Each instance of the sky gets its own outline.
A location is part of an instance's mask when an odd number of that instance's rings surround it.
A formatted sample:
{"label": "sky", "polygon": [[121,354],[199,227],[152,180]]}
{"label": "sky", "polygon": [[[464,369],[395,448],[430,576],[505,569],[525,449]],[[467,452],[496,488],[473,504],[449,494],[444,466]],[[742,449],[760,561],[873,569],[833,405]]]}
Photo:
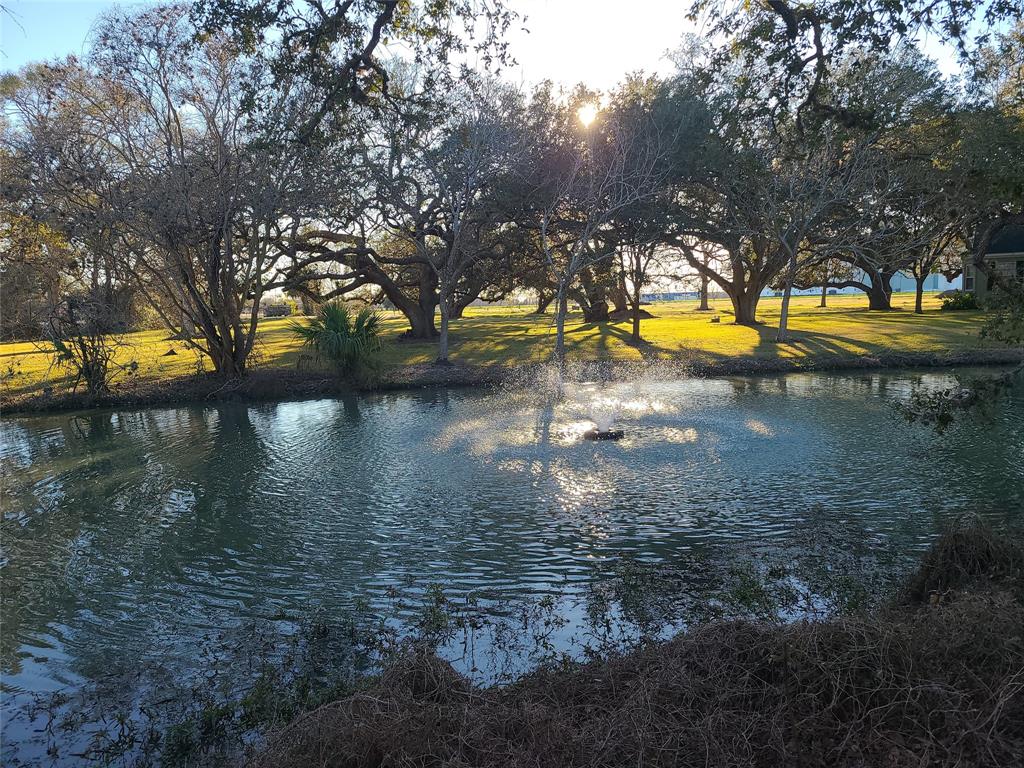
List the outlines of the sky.
{"label": "sky", "polygon": [[684,34],[694,29],[685,19],[686,2],[673,0],[588,0],[513,0],[513,8],[525,15],[528,32],[514,31],[509,35],[511,54],[519,62],[507,75],[527,84],[547,78],[568,86],[581,82],[600,89],[609,89],[631,72],[643,70],[649,73],[668,73],[672,67],[664,54],[679,47]]}
{"label": "sky", "polygon": [[[508,0],[511,7],[525,17],[526,32],[521,21],[508,35],[512,55],[518,62],[504,76],[523,86],[548,78],[568,87],[580,81],[603,91],[613,86],[631,72],[638,71],[665,73],[672,69],[664,53],[678,47],[684,33],[693,29],[684,18],[686,3],[676,0],[632,0],[627,5],[618,0]],[[30,62],[71,54],[83,54],[91,25],[101,12],[117,5],[140,5],[139,0],[1,0],[14,16],[0,15],[0,70],[15,70]]]}
{"label": "sky", "polygon": [[11,14],[0,14],[0,70],[16,70],[30,62],[73,54],[83,54],[84,43],[95,18],[104,10],[116,4],[105,0],[3,0],[3,4]]}

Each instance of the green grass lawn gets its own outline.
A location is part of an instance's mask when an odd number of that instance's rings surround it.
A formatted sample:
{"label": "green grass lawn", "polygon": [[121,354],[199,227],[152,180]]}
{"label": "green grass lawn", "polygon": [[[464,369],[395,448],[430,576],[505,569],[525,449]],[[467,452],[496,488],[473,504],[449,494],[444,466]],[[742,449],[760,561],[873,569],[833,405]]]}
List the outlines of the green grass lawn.
{"label": "green grass lawn", "polygon": [[[656,317],[642,322],[642,334],[647,343],[641,348],[629,344],[629,321],[585,325],[579,315],[570,315],[567,324],[567,355],[572,360],[666,358],[686,357],[707,362],[736,358],[802,358],[810,356],[857,356],[897,352],[940,353],[983,347],[978,335],[982,320],[981,312],[939,312],[939,301],[928,295],[923,316],[913,313],[913,295],[894,295],[895,312],[868,312],[864,296],[829,296],[829,308],[818,308],[818,297],[794,297],[790,315],[791,343],[774,343],[781,299],[763,298],[757,315],[764,325],[749,327],[734,325],[728,300],[712,301],[714,312],[698,312],[694,301],[653,304],[647,307]],[[475,365],[532,363],[548,360],[555,336],[552,315],[529,315],[529,308],[473,307],[464,319],[453,322],[451,330],[451,360]],[[139,379],[157,380],[203,371],[204,360],[180,342],[168,341],[166,329],[129,334],[119,359],[137,361]],[[59,372],[52,369],[44,345],[21,342],[0,344],[0,371],[6,396],[26,395],[62,383]],[[255,364],[262,367],[295,367],[303,351],[288,328],[297,319],[261,320]],[[399,312],[385,313],[385,362],[393,366],[429,362],[435,358],[436,344],[395,341],[407,326]],[[713,316],[721,316],[721,323],[710,322]]]}

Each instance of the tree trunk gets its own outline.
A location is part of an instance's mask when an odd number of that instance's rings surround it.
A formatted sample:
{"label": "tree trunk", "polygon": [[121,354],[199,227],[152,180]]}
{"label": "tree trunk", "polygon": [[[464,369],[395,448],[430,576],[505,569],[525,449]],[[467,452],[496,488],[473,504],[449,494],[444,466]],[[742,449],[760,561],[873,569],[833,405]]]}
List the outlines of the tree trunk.
{"label": "tree trunk", "polygon": [[315,303],[309,295],[300,292],[299,296],[301,311],[304,316],[312,316],[315,312]]}
{"label": "tree trunk", "polygon": [[196,334],[196,326],[191,316],[187,312],[183,311],[181,313],[181,328],[179,332],[176,336],[181,339],[186,340],[192,339]]}
{"label": "tree trunk", "polygon": [[916,287],[915,288],[915,314],[923,314],[923,298],[924,284],[927,278],[926,274],[925,276],[915,276]]}
{"label": "tree trunk", "polygon": [[230,379],[242,377],[245,372],[245,362],[244,358],[239,361],[234,344],[221,338],[213,339],[207,337],[207,343],[211,359],[213,363],[215,372],[222,377]]}
{"label": "tree trunk", "polygon": [[403,339],[434,340],[438,335],[434,321],[438,300],[438,283],[434,270],[423,264],[420,268],[419,285],[415,298],[411,297],[379,270],[380,278],[374,281],[381,287],[386,297],[406,318],[410,326],[409,330],[402,334]]}
{"label": "tree trunk", "polygon": [[873,273],[868,275],[871,283],[867,293],[869,301],[869,310],[887,311],[892,309],[891,302],[891,290],[890,281],[893,274],[881,273]]}
{"label": "tree trunk", "polygon": [[589,323],[606,322],[609,320],[609,307],[606,301],[601,300],[584,307],[584,321]]}
{"label": "tree trunk", "polygon": [[639,344],[642,340],[640,330],[641,293],[639,287],[635,287],[634,291],[632,311],[632,329],[631,338],[633,342]]}
{"label": "tree trunk", "polygon": [[546,294],[542,292],[538,292],[537,306],[531,314],[541,315],[545,313],[548,307],[555,298],[555,294]]}
{"label": "tree trunk", "polygon": [[[699,311],[709,311],[709,286],[710,282],[708,277],[705,272],[700,272],[700,287],[699,294],[700,300]],[[703,261],[703,266],[707,266],[708,259],[706,254],[704,254]]]}
{"label": "tree trunk", "polygon": [[386,293],[391,301],[402,313],[409,323],[410,329],[403,334],[404,338],[420,340],[434,340],[439,336],[435,323],[435,316],[438,300],[438,295],[436,289],[436,282],[432,283],[425,277],[421,281],[418,297],[414,300],[398,292],[390,295]]}
{"label": "tree trunk", "polygon": [[776,338],[776,342],[781,343],[786,341],[788,328],[788,318],[792,289],[792,285],[796,274],[797,266],[797,261],[794,254],[790,259],[787,268],[784,291],[782,301],[780,315],[779,326]]}
{"label": "tree trunk", "polygon": [[780,314],[779,326],[776,337],[776,342],[780,343],[785,342],[787,337],[789,308],[791,296],[791,285],[788,280],[784,290]]}
{"label": "tree trunk", "polygon": [[[205,351],[213,364],[215,373],[225,378],[238,378],[245,374],[247,358],[250,348],[246,334],[241,328],[241,317],[231,318],[231,308],[222,306],[217,311],[201,305],[199,309],[197,335],[205,341]],[[260,297],[255,297],[256,307]]]}
{"label": "tree trunk", "polygon": [[615,312],[621,312],[627,310],[629,301],[628,293],[626,287],[624,274],[620,270],[615,288],[611,293],[610,297],[613,304],[613,308]]}
{"label": "tree trunk", "polygon": [[827,285],[823,285],[822,288],[820,300],[819,307],[823,308],[827,307]]}
{"label": "tree trunk", "polygon": [[449,303],[448,315],[450,320],[462,319],[466,309],[474,303],[479,297],[480,292],[467,291],[461,297],[453,296],[453,298]]}
{"label": "tree trunk", "polygon": [[449,319],[448,301],[445,297],[442,292],[439,302],[441,323],[439,339],[438,354],[435,363],[443,365],[448,364],[448,341]]}
{"label": "tree trunk", "polygon": [[567,299],[564,289],[560,289],[558,293],[557,300],[555,321],[556,329],[556,335],[554,355],[555,360],[560,369],[564,369],[565,361],[565,335],[564,330],[567,311]]}
{"label": "tree trunk", "polygon": [[[188,340],[196,337],[199,330],[196,324],[195,317],[202,317],[201,312],[195,316],[187,310],[190,306],[194,312],[197,308],[195,301],[190,300],[188,290],[177,282],[172,290],[175,294],[175,303],[179,310],[180,322],[180,329],[170,337],[176,339]],[[204,328],[204,336],[206,335]]]}
{"label": "tree trunk", "polygon": [[603,274],[594,274],[596,266],[588,270],[580,271],[579,280],[580,287],[577,293],[577,299],[583,312],[584,322],[608,322],[609,310],[607,299],[609,292],[603,280]]}
{"label": "tree trunk", "polygon": [[748,286],[743,293],[735,294],[730,295],[735,317],[735,324],[753,325],[757,323],[756,318],[756,311],[760,296],[759,290],[755,290],[756,286]]}
{"label": "tree trunk", "polygon": [[410,326],[409,330],[404,334],[406,338],[421,340],[434,340],[439,336],[435,323],[435,313],[432,307],[428,309],[418,304],[400,307]]}

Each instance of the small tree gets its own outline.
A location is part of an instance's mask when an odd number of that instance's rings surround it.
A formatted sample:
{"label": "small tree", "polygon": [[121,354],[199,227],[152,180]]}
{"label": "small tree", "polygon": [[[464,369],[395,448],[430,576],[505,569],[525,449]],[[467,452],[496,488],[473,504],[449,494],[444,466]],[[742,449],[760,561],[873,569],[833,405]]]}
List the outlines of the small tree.
{"label": "small tree", "polygon": [[307,346],[315,350],[317,359],[329,361],[340,374],[361,374],[376,368],[378,355],[381,349],[380,328],[380,316],[366,306],[353,315],[345,303],[334,301],[322,305],[313,319],[306,325],[295,324],[291,326],[292,332]]}
{"label": "small tree", "polygon": [[55,366],[69,373],[73,392],[83,383],[90,399],[107,394],[113,382],[119,374],[134,373],[138,366],[134,361],[123,364],[116,361],[117,354],[124,345],[119,326],[119,318],[112,316],[110,304],[94,293],[66,296],[53,306],[48,317],[46,326]]}
{"label": "small tree", "polygon": [[[808,240],[836,209],[856,207],[856,197],[863,185],[862,177],[871,173],[871,163],[863,147],[858,146],[848,149],[828,130],[816,137],[802,136],[799,146],[811,145],[808,152],[790,142],[774,151],[771,164],[773,170],[757,197],[764,210],[753,219],[761,223],[762,233],[752,232],[751,236],[764,235],[770,237],[784,257],[782,277],[783,295],[776,341],[783,342],[787,339],[789,309],[792,290],[801,268],[822,255],[808,246]],[[836,236],[831,243],[842,239]]]}
{"label": "small tree", "polygon": [[934,236],[918,249],[909,265],[910,270],[915,280],[915,313],[923,314],[923,302],[924,284],[929,276],[937,272],[952,276],[960,273],[962,269],[962,258],[966,245],[960,222],[951,217],[945,226],[937,227]]}
{"label": "small tree", "polygon": [[853,278],[853,268],[847,263],[833,257],[827,253],[821,254],[813,254],[800,269],[793,282],[793,286],[797,288],[810,287],[821,287],[819,307],[823,308],[827,307],[827,297],[830,286],[840,281]]}
{"label": "small tree", "polygon": [[611,225],[607,237],[616,250],[618,257],[618,271],[621,282],[620,290],[624,297],[631,320],[631,342],[641,343],[640,323],[642,315],[641,299],[643,288],[650,283],[655,269],[666,249],[661,240],[661,234],[664,230],[664,223],[661,217],[665,207],[658,199],[654,198],[624,211]]}

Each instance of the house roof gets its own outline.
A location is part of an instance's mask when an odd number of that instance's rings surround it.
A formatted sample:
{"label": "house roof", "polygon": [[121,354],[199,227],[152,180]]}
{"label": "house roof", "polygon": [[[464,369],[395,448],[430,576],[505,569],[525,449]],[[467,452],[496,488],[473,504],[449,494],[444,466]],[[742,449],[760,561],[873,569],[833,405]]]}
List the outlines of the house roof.
{"label": "house roof", "polygon": [[1024,225],[1008,225],[999,230],[991,239],[988,251],[989,254],[1018,253],[1024,252]]}

